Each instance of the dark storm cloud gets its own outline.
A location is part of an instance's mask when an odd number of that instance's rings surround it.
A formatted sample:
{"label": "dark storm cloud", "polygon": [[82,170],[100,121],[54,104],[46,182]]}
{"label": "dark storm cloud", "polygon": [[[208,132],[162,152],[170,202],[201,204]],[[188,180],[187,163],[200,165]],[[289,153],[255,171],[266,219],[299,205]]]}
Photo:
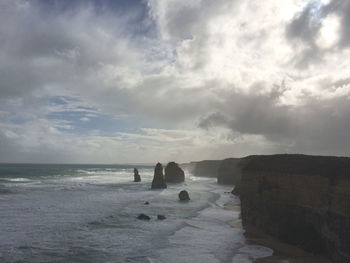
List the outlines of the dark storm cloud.
{"label": "dark storm cloud", "polygon": [[238,92],[225,92],[221,95],[225,97],[225,101],[221,106],[221,111],[224,113],[217,112],[202,120],[199,125],[201,127],[208,127],[218,125],[222,125],[226,122],[226,126],[237,132],[244,134],[251,134],[262,135],[272,140],[290,137],[290,136],[295,137],[297,133],[297,127],[293,126],[295,116],[292,107],[288,106],[279,105],[279,99],[282,94],[280,88],[276,87],[270,92],[264,94],[254,93],[245,94]]}
{"label": "dark storm cloud", "polygon": [[341,39],[339,44],[341,48],[349,47],[350,43],[350,2],[345,0],[333,0],[330,4],[330,12],[334,12],[338,14],[340,16],[341,20]]}
{"label": "dark storm cloud", "polygon": [[[139,40],[133,36],[142,28],[146,28],[150,25],[139,25],[140,16],[135,16],[133,12],[116,15],[109,9],[105,10],[103,16],[92,13],[90,7],[82,8],[81,3],[89,4],[97,3],[89,1],[77,1],[70,5],[78,6],[76,12],[71,13],[73,9],[66,7],[73,1],[6,1],[1,3],[0,16],[0,76],[1,80],[0,87],[2,98],[11,97],[19,97],[55,84],[65,87],[78,84],[79,80],[102,63],[108,63],[130,64],[132,60],[125,51],[127,46],[132,54],[132,46],[137,47]],[[126,1],[121,1],[125,4],[119,7],[119,12],[125,11]],[[108,1],[100,1],[98,5],[106,5]],[[128,8],[134,10],[133,6],[130,2]],[[47,9],[52,12],[43,12]]]}
{"label": "dark storm cloud", "polygon": [[[348,96],[331,98],[319,98],[312,96],[305,96],[301,105],[291,106],[281,105],[280,98],[286,90],[282,87],[275,87],[272,91],[264,94],[251,94],[247,95],[237,92],[223,92],[223,96],[226,98],[222,105],[218,107],[220,110],[206,117],[200,119],[199,127],[208,129],[219,126],[225,126],[231,129],[234,133],[260,135],[264,136],[267,140],[281,145],[280,151],[286,151],[320,154],[336,154],[347,155],[349,150],[348,145],[343,142],[348,141],[350,125],[350,105]],[[341,80],[337,83],[348,83]]]}
{"label": "dark storm cloud", "polygon": [[298,38],[312,45],[314,44],[314,38],[321,26],[320,22],[324,15],[321,9],[320,3],[316,2],[312,2],[304,8],[304,10],[294,18],[292,22],[288,25],[286,33],[288,38]]}

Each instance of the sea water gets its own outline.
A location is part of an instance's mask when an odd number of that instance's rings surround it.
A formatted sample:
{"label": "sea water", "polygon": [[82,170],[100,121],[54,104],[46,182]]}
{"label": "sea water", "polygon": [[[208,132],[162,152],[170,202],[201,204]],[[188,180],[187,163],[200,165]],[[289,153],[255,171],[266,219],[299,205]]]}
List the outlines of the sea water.
{"label": "sea water", "polygon": [[[216,179],[195,177],[186,172],[186,182],[178,184],[168,184],[168,189],[150,190],[153,173],[153,166],[137,166],[142,179],[140,183],[133,182],[133,166],[107,165],[24,165],[2,164],[0,168],[0,262],[196,262],[249,262],[272,255],[272,249],[263,246],[247,244],[243,235],[244,231],[239,223],[239,198],[229,194],[233,186],[217,185]],[[188,202],[179,202],[178,193],[182,190],[188,190],[191,200]],[[143,212],[152,218],[148,221],[138,220],[137,216]],[[166,220],[157,220],[157,214],[165,215]],[[226,204],[238,209],[227,209]]]}

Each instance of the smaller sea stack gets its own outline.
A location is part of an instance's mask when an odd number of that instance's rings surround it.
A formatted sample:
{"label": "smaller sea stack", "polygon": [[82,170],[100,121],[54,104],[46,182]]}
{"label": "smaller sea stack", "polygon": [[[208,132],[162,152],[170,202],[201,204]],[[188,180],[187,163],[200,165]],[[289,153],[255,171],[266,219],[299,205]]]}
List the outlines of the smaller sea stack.
{"label": "smaller sea stack", "polygon": [[161,163],[157,163],[157,165],[155,167],[154,173],[154,177],[152,183],[152,189],[162,189],[167,188],[167,187],[163,173],[163,167]]}
{"label": "smaller sea stack", "polygon": [[165,168],[165,181],[168,182],[173,183],[177,183],[184,182],[185,178],[185,176],[184,171],[180,168],[178,164],[174,162],[169,162]]}
{"label": "smaller sea stack", "polygon": [[139,174],[138,169],[134,168],[134,182],[140,182],[141,180],[141,178]]}

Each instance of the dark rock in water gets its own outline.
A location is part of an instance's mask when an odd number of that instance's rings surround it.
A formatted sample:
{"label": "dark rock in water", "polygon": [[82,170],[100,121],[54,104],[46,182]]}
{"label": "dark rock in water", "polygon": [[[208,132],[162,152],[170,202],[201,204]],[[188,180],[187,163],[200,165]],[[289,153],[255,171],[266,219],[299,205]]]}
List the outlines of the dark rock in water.
{"label": "dark rock in water", "polygon": [[134,168],[134,182],[140,182],[141,180],[141,178],[139,174],[138,169]]}
{"label": "dark rock in water", "polygon": [[239,191],[240,185],[241,184],[237,184],[237,186],[236,184],[231,192],[231,194],[238,196],[240,195],[240,189]]}
{"label": "dark rock in water", "polygon": [[178,164],[174,162],[169,162],[165,168],[165,180],[166,182],[177,183],[183,182],[185,180],[185,176],[184,171],[180,168]]}
{"label": "dark rock in water", "polygon": [[179,196],[178,194],[180,200],[182,201],[186,201],[190,200],[190,198],[188,192],[186,190],[182,190],[179,194]]}
{"label": "dark rock in water", "polygon": [[148,215],[144,214],[140,214],[137,218],[137,219],[142,220],[150,220],[151,219]]}
{"label": "dark rock in water", "polygon": [[316,156],[285,154],[284,155],[250,156],[245,158],[239,192],[240,193],[242,221],[244,226],[255,226],[284,241],[301,247],[316,254],[324,254],[330,257],[332,261],[341,263],[350,262],[350,158],[346,157]]}
{"label": "dark rock in water", "polygon": [[163,215],[158,214],[157,216],[158,220],[164,220],[167,218]]}
{"label": "dark rock in water", "polygon": [[163,173],[163,168],[161,163],[157,163],[157,165],[155,167],[154,173],[154,177],[152,183],[152,189],[162,189],[167,188],[167,187]]}
{"label": "dark rock in water", "polygon": [[149,205],[149,202],[147,201],[143,203],[145,204],[143,205]]}

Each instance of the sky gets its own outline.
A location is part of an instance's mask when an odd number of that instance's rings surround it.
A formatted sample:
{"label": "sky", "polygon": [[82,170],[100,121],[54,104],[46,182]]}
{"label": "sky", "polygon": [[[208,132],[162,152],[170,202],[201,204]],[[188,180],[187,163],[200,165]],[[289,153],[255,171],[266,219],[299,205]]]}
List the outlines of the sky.
{"label": "sky", "polygon": [[173,161],[179,162],[244,156],[253,154],[294,153],[350,156],[350,1],[346,0],[214,0],[90,0],[0,0],[0,162],[71,163],[149,163]]}

